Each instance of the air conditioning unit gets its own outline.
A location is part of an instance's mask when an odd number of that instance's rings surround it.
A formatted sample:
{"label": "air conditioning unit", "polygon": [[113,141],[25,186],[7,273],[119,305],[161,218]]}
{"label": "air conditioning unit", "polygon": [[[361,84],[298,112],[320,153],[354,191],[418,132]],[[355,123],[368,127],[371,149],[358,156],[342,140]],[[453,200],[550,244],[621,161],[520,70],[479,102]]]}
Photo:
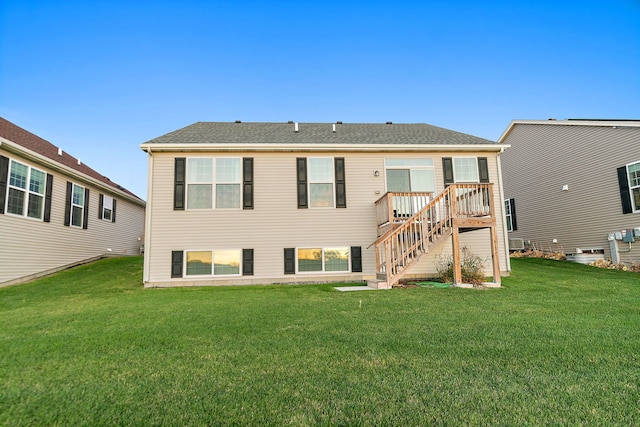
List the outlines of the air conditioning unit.
{"label": "air conditioning unit", "polygon": [[524,250],[525,249],[524,240],[520,238],[509,238],[509,250],[512,251]]}

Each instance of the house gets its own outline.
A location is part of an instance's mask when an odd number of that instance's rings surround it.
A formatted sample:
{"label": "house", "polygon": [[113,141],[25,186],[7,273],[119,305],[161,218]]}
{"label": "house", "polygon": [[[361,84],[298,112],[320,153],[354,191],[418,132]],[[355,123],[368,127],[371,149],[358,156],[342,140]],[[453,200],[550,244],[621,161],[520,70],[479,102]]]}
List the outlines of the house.
{"label": "house", "polygon": [[0,265],[0,286],[19,283],[109,254],[118,255],[138,255],[144,239],[144,222],[145,202],[136,196],[49,142],[4,119],[0,118]]}
{"label": "house", "polygon": [[373,286],[388,287],[402,279],[437,276],[436,263],[450,254],[457,259],[461,248],[467,247],[486,261],[485,270],[499,284],[501,275],[509,272],[508,255],[502,208],[502,188],[498,157],[504,147],[496,142],[425,124],[267,123],[199,122],[143,143],[141,147],[148,155],[149,175],[145,241],[144,282],[146,287],[321,282],[371,282]]}
{"label": "house", "polygon": [[597,258],[610,258],[615,262],[640,262],[640,154],[640,120],[515,120],[508,127],[498,141],[511,146],[501,157],[504,180],[504,188],[508,233],[512,248],[529,247],[545,251],[563,252],[570,255],[570,259],[587,262]]}

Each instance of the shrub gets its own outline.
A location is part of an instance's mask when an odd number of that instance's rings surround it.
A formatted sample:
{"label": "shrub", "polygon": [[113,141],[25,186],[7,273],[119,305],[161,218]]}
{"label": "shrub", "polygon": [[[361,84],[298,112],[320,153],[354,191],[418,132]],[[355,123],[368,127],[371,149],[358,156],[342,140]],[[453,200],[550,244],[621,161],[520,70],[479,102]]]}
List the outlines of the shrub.
{"label": "shrub", "polygon": [[509,255],[513,258],[519,258],[523,257],[532,258],[542,258],[558,260],[566,260],[566,255],[561,252],[545,252],[538,250],[531,249],[521,252],[513,252]]}
{"label": "shrub", "polygon": [[[471,252],[469,248],[465,246],[461,251],[461,257],[460,261],[461,265],[461,279],[463,283],[478,285],[485,281],[486,277],[483,272],[484,268],[484,260],[477,255]],[[453,282],[453,258],[451,254],[442,255],[442,253],[436,256],[436,269],[441,280],[446,283],[449,282]]]}
{"label": "shrub", "polygon": [[628,265],[624,263],[614,263],[609,259],[599,259],[588,264],[591,266],[602,268],[618,270],[623,271],[640,272],[640,264],[632,262]]}

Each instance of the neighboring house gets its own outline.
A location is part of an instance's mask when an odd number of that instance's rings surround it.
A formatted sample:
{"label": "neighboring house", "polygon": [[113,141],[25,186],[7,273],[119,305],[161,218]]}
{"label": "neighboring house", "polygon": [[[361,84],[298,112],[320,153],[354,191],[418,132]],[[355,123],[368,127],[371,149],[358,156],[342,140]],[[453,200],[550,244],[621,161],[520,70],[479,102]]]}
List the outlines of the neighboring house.
{"label": "neighboring house", "polygon": [[437,276],[436,262],[466,246],[485,260],[485,271],[500,284],[500,273],[508,274],[509,268],[502,208],[501,178],[497,159],[503,147],[495,142],[425,124],[224,123],[199,122],[142,144],[149,161],[148,203],[145,238],[144,282],[146,287],[204,285],[372,281],[376,286],[387,287],[401,279]]}
{"label": "neighboring house", "polygon": [[0,117],[0,286],[23,282],[55,271],[109,254],[118,255],[138,255],[143,243],[145,202],[139,198],[47,141]]}
{"label": "neighboring house", "polygon": [[556,251],[570,254],[577,261],[600,257],[612,258],[614,262],[640,262],[640,120],[514,120],[498,141],[511,146],[501,157],[504,180],[504,189],[509,237],[513,248],[524,246],[546,251]]}

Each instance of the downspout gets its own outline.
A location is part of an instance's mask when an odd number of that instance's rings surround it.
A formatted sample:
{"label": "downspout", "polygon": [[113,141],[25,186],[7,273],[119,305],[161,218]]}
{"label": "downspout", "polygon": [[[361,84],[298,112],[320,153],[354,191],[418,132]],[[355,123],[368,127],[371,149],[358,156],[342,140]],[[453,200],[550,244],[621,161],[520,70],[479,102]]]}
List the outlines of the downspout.
{"label": "downspout", "polygon": [[506,224],[504,220],[504,201],[505,199],[503,185],[501,163],[500,155],[504,152],[505,148],[501,146],[497,159],[498,172],[499,190],[500,200],[501,206],[502,218],[501,222],[502,226],[503,241],[505,253],[505,258],[507,269],[509,273],[511,272],[510,259],[509,253],[508,232],[506,228]]}
{"label": "downspout", "polygon": [[145,212],[144,256],[143,271],[143,284],[146,285],[149,281],[150,271],[151,247],[152,249],[151,242],[152,228],[151,224],[152,220],[153,190],[153,157],[151,147],[147,148],[148,158],[147,194],[147,200]]}

